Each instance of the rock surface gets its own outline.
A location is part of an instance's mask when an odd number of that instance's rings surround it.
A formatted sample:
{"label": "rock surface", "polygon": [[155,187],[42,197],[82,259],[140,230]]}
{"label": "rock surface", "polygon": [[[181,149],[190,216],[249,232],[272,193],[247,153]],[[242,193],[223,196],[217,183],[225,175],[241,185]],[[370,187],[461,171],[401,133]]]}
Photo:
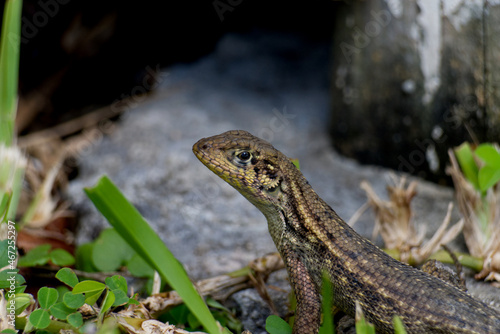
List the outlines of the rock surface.
{"label": "rock surface", "polygon": [[[203,166],[192,153],[191,147],[198,139],[233,129],[243,129],[268,140],[288,156],[300,159],[301,169],[316,191],[346,220],[367,200],[359,185],[362,180],[368,180],[379,195],[384,195],[391,171],[373,166],[362,166],[335,153],[330,144],[327,129],[329,106],[328,87],[328,45],[317,44],[286,34],[267,34],[254,32],[242,35],[228,35],[222,39],[214,53],[192,64],[177,65],[164,70],[155,94],[137,105],[131,105],[116,129],[79,157],[80,175],[70,184],[69,195],[81,217],[77,241],[83,243],[95,238],[101,229],[109,226],[84,195],[82,188],[94,185],[100,176],[107,174],[146,218],[178,259],[182,262],[193,279],[201,279],[239,269],[253,259],[275,250],[263,215],[238,193]],[[428,235],[432,234],[445,216],[448,202],[454,199],[451,190],[421,181],[413,206],[417,222],[428,224]],[[264,333],[265,317],[271,313],[252,289],[234,294],[233,299],[240,307],[245,327],[255,333]],[[362,234],[370,238],[372,231],[373,214],[365,213],[354,227]],[[286,311],[286,292],[273,292],[283,316]],[[285,271],[271,276],[287,288]],[[452,222],[458,221],[456,211]]]}

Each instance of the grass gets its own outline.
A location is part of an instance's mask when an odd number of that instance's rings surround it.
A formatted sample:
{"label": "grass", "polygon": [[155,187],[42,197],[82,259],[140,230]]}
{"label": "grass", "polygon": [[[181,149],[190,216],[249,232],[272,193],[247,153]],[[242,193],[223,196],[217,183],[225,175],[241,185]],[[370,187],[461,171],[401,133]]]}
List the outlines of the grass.
{"label": "grass", "polygon": [[155,232],[138,212],[123,195],[110,179],[104,176],[98,182],[96,186],[84,189],[87,195],[98,209],[123,238],[143,259],[155,269],[160,275],[181,297],[191,311],[198,319],[210,334],[219,334],[220,330],[217,323],[203,300],[194,287],[181,264],[177,260]]}
{"label": "grass", "polygon": [[0,44],[0,160],[3,164],[0,168],[0,212],[1,222],[12,220],[15,216],[20,195],[24,172],[26,165],[26,161],[22,153],[13,145],[15,141],[15,121],[17,109],[19,60],[21,29],[21,17],[22,1],[18,0],[7,0],[5,5]]}

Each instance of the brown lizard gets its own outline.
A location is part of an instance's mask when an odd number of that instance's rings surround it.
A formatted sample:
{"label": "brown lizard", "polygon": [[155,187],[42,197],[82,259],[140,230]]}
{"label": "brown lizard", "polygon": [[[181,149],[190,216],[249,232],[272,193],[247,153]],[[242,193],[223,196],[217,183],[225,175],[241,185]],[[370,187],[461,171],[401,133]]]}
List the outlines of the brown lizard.
{"label": "brown lizard", "polygon": [[394,259],[366,239],[360,236],[338,216],[334,210],[319,197],[302,174],[287,157],[267,142],[245,131],[235,130],[199,140],[193,147],[193,152],[204,165],[235,188],[261,211],[267,219],[270,233],[285,263],[291,284],[297,299],[297,306],[293,334],[318,333],[321,319],[321,286],[323,270],[328,273],[333,287],[333,303],[347,314],[354,316],[357,301],[368,319],[380,333],[393,333],[392,317],[398,315],[405,325],[408,333],[500,333],[500,314],[494,310],[453,285]]}

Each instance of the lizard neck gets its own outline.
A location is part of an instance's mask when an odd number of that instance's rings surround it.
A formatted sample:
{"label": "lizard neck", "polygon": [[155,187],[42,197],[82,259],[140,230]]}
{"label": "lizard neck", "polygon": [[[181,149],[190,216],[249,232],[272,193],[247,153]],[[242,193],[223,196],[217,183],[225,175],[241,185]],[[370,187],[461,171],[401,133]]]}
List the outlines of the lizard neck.
{"label": "lizard neck", "polygon": [[270,233],[278,249],[282,248],[284,242],[292,243],[293,247],[300,248],[309,253],[322,252],[324,247],[328,247],[328,252],[332,257],[345,258],[346,254],[350,254],[361,249],[373,247],[371,243],[360,237],[348,224],[344,222],[330,206],[320,198],[300,171],[294,165],[289,168],[281,168],[284,172],[281,184],[281,191],[275,204],[267,209],[267,213],[262,210],[267,219]]}
{"label": "lizard neck", "polygon": [[298,243],[305,238],[308,243],[315,244],[320,242],[318,235],[318,228],[326,224],[343,224],[347,226],[328,205],[317,195],[301,172],[286,158],[282,162],[282,178],[279,192],[276,196],[276,200],[273,204],[260,209],[264,214],[268,220],[269,230],[278,249],[284,240],[297,240]]}

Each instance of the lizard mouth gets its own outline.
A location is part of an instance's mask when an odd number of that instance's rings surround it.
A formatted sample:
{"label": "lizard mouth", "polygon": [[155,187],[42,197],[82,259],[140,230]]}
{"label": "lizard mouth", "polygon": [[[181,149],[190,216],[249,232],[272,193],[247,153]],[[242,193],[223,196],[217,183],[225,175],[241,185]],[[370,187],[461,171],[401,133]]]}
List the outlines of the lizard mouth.
{"label": "lizard mouth", "polygon": [[206,138],[202,138],[204,139],[201,139],[193,145],[192,150],[195,155],[204,165],[208,167],[207,163],[208,161],[207,155],[205,151],[210,147],[206,142]]}

